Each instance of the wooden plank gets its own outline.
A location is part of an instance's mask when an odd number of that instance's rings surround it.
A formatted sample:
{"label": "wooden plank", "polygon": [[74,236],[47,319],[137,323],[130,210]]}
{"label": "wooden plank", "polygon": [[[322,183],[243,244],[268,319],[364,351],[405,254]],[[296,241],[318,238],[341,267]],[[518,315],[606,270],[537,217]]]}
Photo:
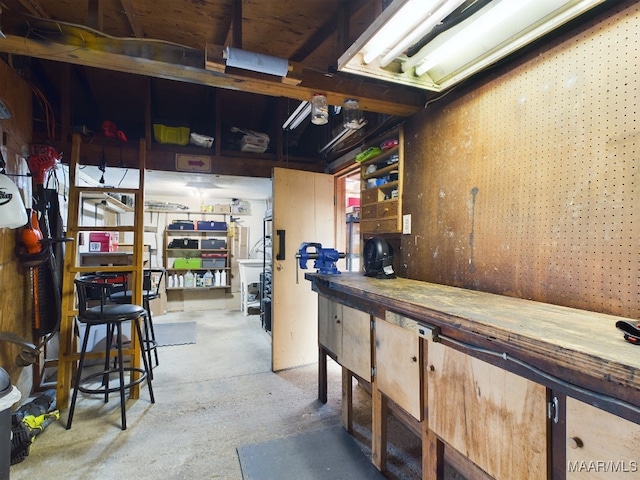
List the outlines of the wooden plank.
{"label": "wooden plank", "polygon": [[638,448],[640,444],[640,425],[625,420],[567,396],[566,407],[566,438],[567,480],[604,480],[608,478],[630,478],[640,470],[640,465],[638,459]]}
{"label": "wooden plank", "polygon": [[429,406],[429,427],[438,437],[464,455],[489,474],[499,480],[522,479],[538,480],[547,476],[547,449],[546,388],[496,367],[437,343],[430,343],[428,356]]}

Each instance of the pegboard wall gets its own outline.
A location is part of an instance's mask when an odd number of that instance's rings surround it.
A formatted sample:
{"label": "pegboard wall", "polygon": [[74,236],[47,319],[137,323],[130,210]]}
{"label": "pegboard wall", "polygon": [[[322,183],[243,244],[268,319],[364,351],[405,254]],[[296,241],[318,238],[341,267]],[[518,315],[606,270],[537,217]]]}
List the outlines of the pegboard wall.
{"label": "pegboard wall", "polygon": [[563,37],[554,45],[533,53],[513,67],[504,69],[479,87],[441,105],[436,103],[409,120],[405,127],[405,168],[403,213],[412,215],[412,234],[402,236],[402,274],[407,277],[636,318],[640,318],[640,129],[639,112],[640,34],[640,6],[635,2],[621,2],[618,6]]}

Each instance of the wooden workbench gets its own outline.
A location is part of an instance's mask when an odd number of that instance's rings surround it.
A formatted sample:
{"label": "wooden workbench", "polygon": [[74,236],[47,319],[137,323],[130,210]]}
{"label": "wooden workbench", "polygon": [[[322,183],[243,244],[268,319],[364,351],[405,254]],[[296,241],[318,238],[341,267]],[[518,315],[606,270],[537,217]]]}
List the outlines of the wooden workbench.
{"label": "wooden workbench", "polygon": [[[467,445],[468,438],[459,432],[455,423],[441,414],[442,405],[465,410],[477,401],[484,416],[488,396],[493,401],[502,394],[503,417],[516,390],[527,391],[525,400],[540,395],[550,415],[542,422],[538,421],[543,452],[540,469],[547,470],[545,474],[536,473],[537,478],[570,478],[576,472],[580,478],[601,478],[585,476],[573,459],[574,450],[596,460],[597,450],[582,448],[583,438],[589,438],[588,447],[592,448],[594,437],[605,444],[613,456],[617,450],[606,432],[583,431],[581,440],[569,430],[576,424],[575,415],[597,418],[601,411],[607,423],[624,422],[612,436],[638,443],[640,436],[640,348],[625,341],[614,325],[619,317],[458,288],[404,279],[380,280],[353,274],[332,275],[306,274],[314,290],[326,300],[370,315],[374,331],[371,335],[371,357],[374,362],[371,379],[373,400],[373,462],[383,471],[385,464],[385,422],[387,396],[394,397],[393,389],[379,393],[376,384],[380,373],[393,357],[406,355],[403,351],[385,352],[386,335],[395,335],[387,324],[409,332],[405,349],[417,348],[412,360],[421,373],[398,379],[393,388],[401,390],[418,374],[418,392],[407,404],[409,409],[416,401],[421,411],[413,414],[423,435],[423,478],[437,478],[441,475],[444,445],[469,457],[496,478],[516,478],[513,465],[492,465],[482,450],[474,456],[474,445]],[[327,348],[320,340],[319,397],[326,400],[325,360],[327,353],[341,362],[333,347]],[[478,390],[477,396],[463,399],[464,405],[455,405],[456,386],[477,374],[467,390]],[[456,361],[466,376],[451,384],[441,377]],[[518,386],[495,388],[490,379],[502,374],[510,376],[503,382]],[[343,351],[363,343],[361,339],[354,343],[345,332]],[[476,429],[490,428],[498,431],[505,426],[498,420],[499,425],[484,425],[481,420]],[[337,322],[346,325],[354,315],[345,313]],[[319,327],[322,334],[325,315],[319,311]],[[523,448],[515,439],[509,439],[516,451]],[[616,461],[637,461],[638,456],[634,456]],[[489,374],[478,374],[486,366]],[[349,412],[350,406],[343,406],[343,411]],[[532,418],[525,425],[534,425]],[[400,373],[403,367],[394,365]],[[624,456],[622,444],[619,456]]]}

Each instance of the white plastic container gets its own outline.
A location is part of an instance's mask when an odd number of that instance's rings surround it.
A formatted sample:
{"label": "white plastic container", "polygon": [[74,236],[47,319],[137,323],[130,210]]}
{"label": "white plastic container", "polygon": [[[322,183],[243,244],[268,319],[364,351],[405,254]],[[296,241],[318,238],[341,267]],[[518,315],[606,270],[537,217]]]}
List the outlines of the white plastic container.
{"label": "white plastic container", "polygon": [[210,272],[212,271],[207,270],[203,277],[204,277],[204,287],[212,287],[214,283],[214,275]]}

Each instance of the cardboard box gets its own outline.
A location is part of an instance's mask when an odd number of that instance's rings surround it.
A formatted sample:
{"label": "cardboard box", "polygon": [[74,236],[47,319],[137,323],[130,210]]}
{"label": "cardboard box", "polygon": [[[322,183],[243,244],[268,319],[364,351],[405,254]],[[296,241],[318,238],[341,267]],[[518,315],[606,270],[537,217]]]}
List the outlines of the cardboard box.
{"label": "cardboard box", "polygon": [[269,139],[262,136],[256,136],[244,135],[240,143],[241,148],[240,148],[242,152],[263,153],[268,149]]}
{"label": "cardboard box", "polygon": [[117,233],[113,232],[90,232],[89,237],[89,252],[113,252],[117,251],[118,247],[118,240]]}
{"label": "cardboard box", "polygon": [[213,209],[214,213],[226,214],[230,214],[231,213],[231,209],[230,205],[226,204],[216,204]]}

